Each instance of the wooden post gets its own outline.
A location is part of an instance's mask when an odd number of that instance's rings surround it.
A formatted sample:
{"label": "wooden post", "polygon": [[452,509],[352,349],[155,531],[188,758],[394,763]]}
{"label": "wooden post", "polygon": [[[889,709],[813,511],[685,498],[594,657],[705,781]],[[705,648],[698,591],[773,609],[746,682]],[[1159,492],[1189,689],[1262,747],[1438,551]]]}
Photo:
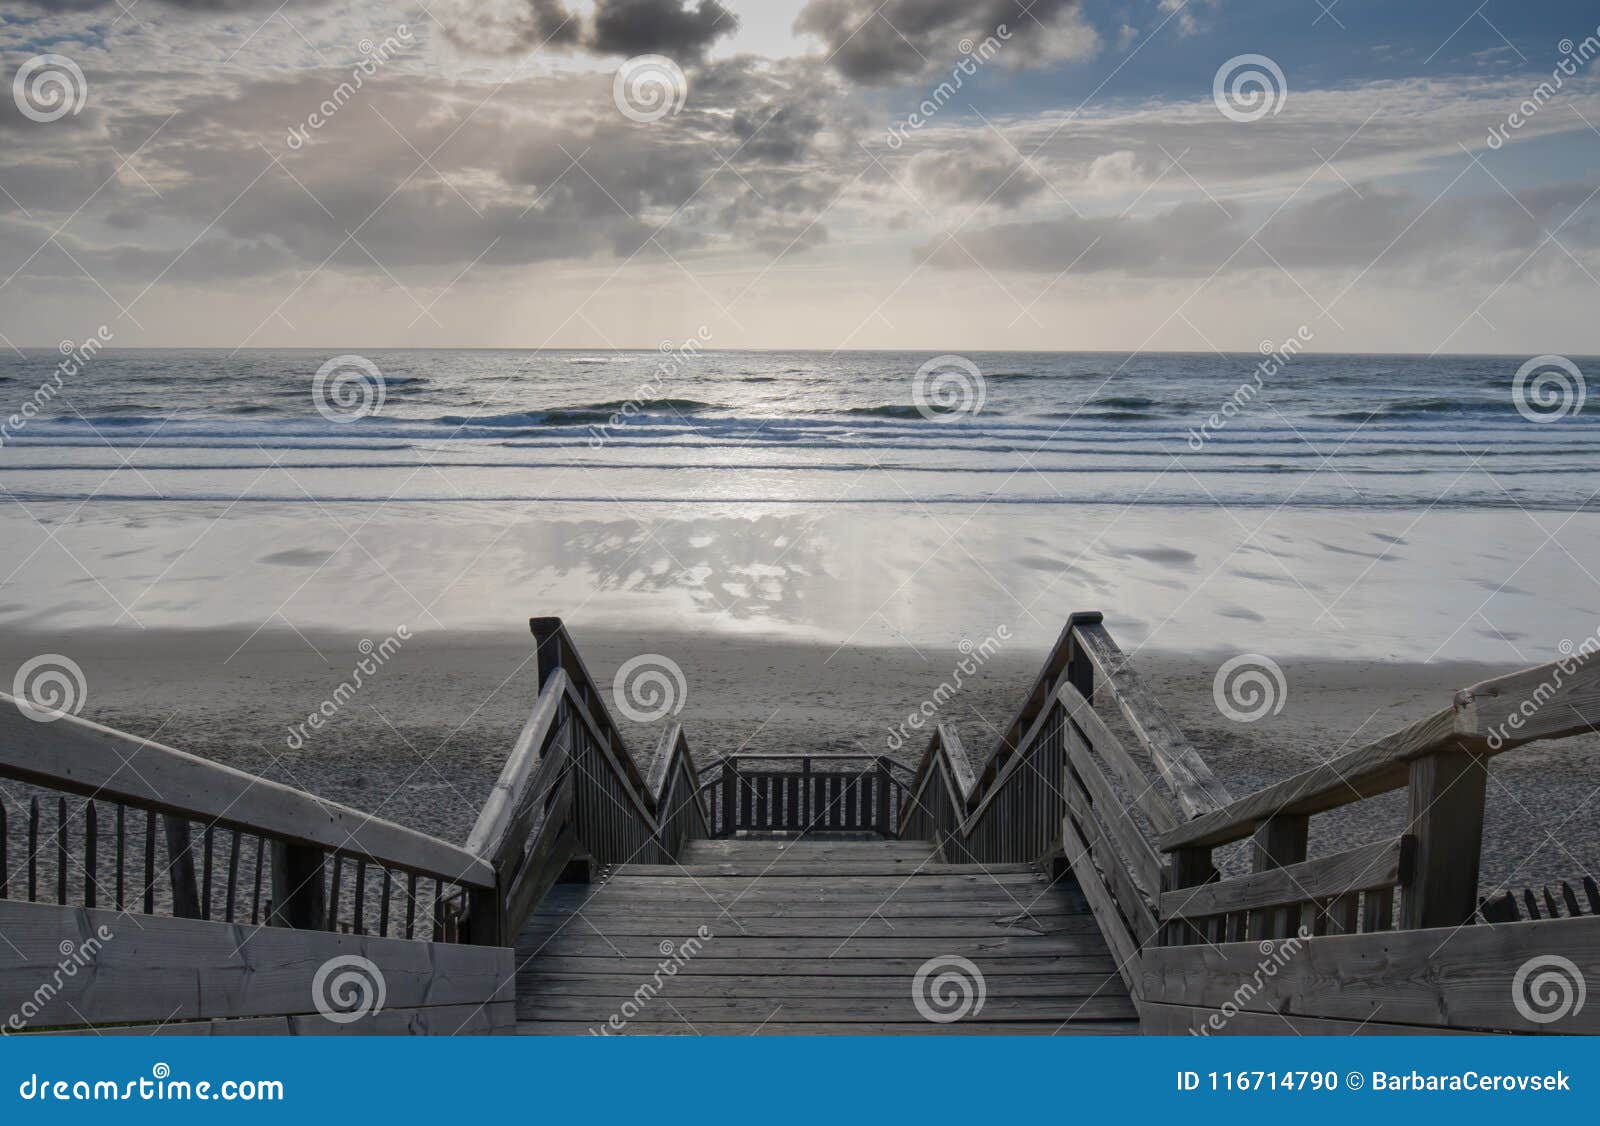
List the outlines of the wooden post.
{"label": "wooden post", "polygon": [[1464,751],[1443,751],[1413,759],[1410,765],[1409,797],[1410,819],[1408,831],[1416,840],[1411,878],[1403,885],[1400,924],[1403,929],[1454,927],[1470,923],[1476,911],[1487,776],[1487,759]]}
{"label": "wooden post", "polygon": [[808,756],[801,759],[801,777],[800,781],[802,816],[801,827],[802,831],[809,830],[812,826],[815,815],[815,808],[816,804],[812,792],[812,761]]}
{"label": "wooden post", "polygon": [[[1075,636],[1070,647],[1065,673],[1066,680],[1092,707],[1094,687],[1094,666]],[[1099,615],[1093,617],[1098,621]]]}
{"label": "wooden post", "polygon": [[168,870],[172,886],[174,916],[181,918],[201,919],[201,906],[188,819],[163,816],[168,853]]}
{"label": "wooden post", "polygon": [[505,925],[501,910],[501,898],[497,891],[473,889],[468,892],[467,900],[468,908],[465,931],[460,937],[461,942],[474,945],[493,946],[503,946],[511,936],[504,935]]}
{"label": "wooden post", "polygon": [[[1302,814],[1279,814],[1266,821],[1255,833],[1252,841],[1253,871],[1259,873],[1301,862],[1307,858],[1309,816]],[[1284,907],[1267,910],[1251,910],[1246,934],[1250,941],[1291,937],[1298,931],[1301,912],[1299,907]]]}
{"label": "wooden post", "polygon": [[[1211,847],[1188,847],[1174,850],[1171,855],[1166,877],[1172,890],[1197,886],[1217,880],[1220,876],[1213,862]],[[1165,928],[1163,945],[1190,945],[1205,942],[1207,938],[1195,923],[1180,921]]]}
{"label": "wooden post", "polygon": [[536,641],[538,685],[541,690],[556,670],[562,667],[565,657],[562,640],[563,630],[562,619],[557,617],[530,618],[530,629]]}
{"label": "wooden post", "polygon": [[325,926],[323,851],[320,847],[296,845],[275,841],[271,843],[272,872],[271,925],[321,931]]}
{"label": "wooden post", "polygon": [[880,756],[877,761],[876,798],[875,818],[877,831],[885,838],[893,835],[889,819],[890,812],[889,793],[891,782],[889,768],[885,759]]}
{"label": "wooden post", "polygon": [[723,837],[732,837],[738,826],[739,781],[736,758],[730,757],[723,759],[722,792],[722,821],[719,835]]}

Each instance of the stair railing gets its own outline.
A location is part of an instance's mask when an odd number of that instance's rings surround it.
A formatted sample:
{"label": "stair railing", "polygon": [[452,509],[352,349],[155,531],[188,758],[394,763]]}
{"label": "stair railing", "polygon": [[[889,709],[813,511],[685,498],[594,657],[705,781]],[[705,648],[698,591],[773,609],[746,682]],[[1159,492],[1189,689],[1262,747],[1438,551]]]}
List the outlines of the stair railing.
{"label": "stair railing", "polygon": [[534,618],[529,622],[537,644],[539,695],[467,842],[467,850],[491,863],[495,874],[493,890],[475,893],[468,912],[473,940],[509,945],[532,910],[574,861],[602,865],[671,862],[687,840],[711,835],[696,773],[682,728],[674,724],[664,733],[648,778],[642,773],[560,618]]}
{"label": "stair railing", "polygon": [[214,921],[450,942],[464,940],[460,919],[466,896],[494,888],[494,873],[487,863],[462,847],[315,795],[68,714],[37,719],[38,709],[0,692],[0,777],[22,784],[0,798],[0,898]]}

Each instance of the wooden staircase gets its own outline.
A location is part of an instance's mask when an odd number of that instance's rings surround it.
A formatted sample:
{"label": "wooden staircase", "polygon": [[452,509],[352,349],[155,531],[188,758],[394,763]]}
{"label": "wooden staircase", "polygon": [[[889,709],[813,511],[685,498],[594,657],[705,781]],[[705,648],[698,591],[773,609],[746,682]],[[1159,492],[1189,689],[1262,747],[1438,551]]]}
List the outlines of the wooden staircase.
{"label": "wooden staircase", "polygon": [[808,840],[690,840],[675,864],[619,864],[593,884],[559,884],[547,895],[517,940],[518,1031],[533,1034],[1110,1034],[1138,1032],[1136,1012],[1093,916],[1071,876],[1053,884],[1036,864],[941,864],[927,842]]}

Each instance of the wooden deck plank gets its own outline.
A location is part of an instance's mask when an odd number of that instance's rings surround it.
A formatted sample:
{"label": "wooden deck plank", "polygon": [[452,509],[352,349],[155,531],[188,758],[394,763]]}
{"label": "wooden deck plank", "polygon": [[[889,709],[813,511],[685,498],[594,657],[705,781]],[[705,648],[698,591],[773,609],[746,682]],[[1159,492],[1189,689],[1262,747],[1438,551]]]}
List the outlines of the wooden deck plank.
{"label": "wooden deck plank", "polygon": [[[971,1028],[974,1033],[1052,1034],[1065,1025],[1117,1032],[1136,1030],[1136,1011],[1109,949],[1074,880],[1053,884],[1036,865],[933,865],[926,844],[901,842],[741,841],[692,842],[686,865],[630,866],[610,873],[601,885],[560,885],[547,896],[517,942],[519,1032],[575,1034],[608,1027],[615,1013],[633,1033],[670,1034],[692,1026],[725,1035],[756,1032],[896,1034]],[[932,960],[966,958],[982,977],[983,1007],[949,1026],[925,1020],[916,1002],[917,976]]]}
{"label": "wooden deck plank", "polygon": [[[1139,1035],[1139,1022],[1128,1020],[1106,1020],[983,1022],[965,1021],[942,1024],[920,1021],[897,1023],[793,1023],[773,1021],[735,1023],[703,1022],[692,1025],[676,1021],[650,1022],[630,1021],[619,1031],[605,1030],[606,1034],[624,1035],[785,1036],[808,1035],[889,1036],[922,1035],[1016,1036]],[[577,1021],[518,1021],[517,1032],[522,1035],[585,1036],[603,1031],[600,1027]]]}
{"label": "wooden deck plank", "polygon": [[[758,958],[771,960],[915,958],[920,961],[949,952],[949,936],[930,935],[919,929],[916,935],[905,934],[833,937],[780,935],[746,936],[731,932],[717,936],[713,954],[718,958]],[[535,955],[552,957],[645,958],[657,963],[661,957],[659,946],[662,937],[677,938],[660,929],[648,935],[598,934],[587,926],[575,925],[553,933],[538,928],[525,931],[517,946],[519,965]],[[963,935],[962,949],[968,957],[985,959],[985,964],[1002,959],[1043,957],[1060,958],[1111,957],[1098,933],[1037,935],[1017,930],[1003,931],[995,927],[993,935]]]}
{"label": "wooden deck plank", "polygon": [[[789,1023],[824,1023],[837,1024],[913,1022],[922,1019],[909,987],[898,997],[859,997],[846,994],[802,996],[789,999],[766,997],[679,997],[662,994],[642,1005],[643,1012],[659,1011],[662,1020],[677,1016],[690,1021],[759,1021],[780,1016]],[[990,1020],[1136,1019],[1137,1014],[1128,995],[1109,991],[1095,997],[1050,997],[1044,996],[988,997],[978,1015]],[[536,993],[518,999],[518,1020],[559,1019],[604,1022],[631,995],[557,996]]]}

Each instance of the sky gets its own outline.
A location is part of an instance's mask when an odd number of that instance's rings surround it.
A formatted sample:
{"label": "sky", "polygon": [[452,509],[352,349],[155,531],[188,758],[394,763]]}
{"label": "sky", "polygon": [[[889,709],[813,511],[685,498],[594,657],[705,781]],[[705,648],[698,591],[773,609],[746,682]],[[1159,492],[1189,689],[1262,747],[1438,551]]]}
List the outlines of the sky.
{"label": "sky", "polygon": [[1600,4],[1449,0],[1410,5],[1352,0],[442,0],[425,4],[255,0],[26,0],[0,12],[0,348],[48,347],[97,335],[121,347],[651,347],[696,336],[717,348],[1254,350],[1297,337],[1317,351],[1600,354]]}

